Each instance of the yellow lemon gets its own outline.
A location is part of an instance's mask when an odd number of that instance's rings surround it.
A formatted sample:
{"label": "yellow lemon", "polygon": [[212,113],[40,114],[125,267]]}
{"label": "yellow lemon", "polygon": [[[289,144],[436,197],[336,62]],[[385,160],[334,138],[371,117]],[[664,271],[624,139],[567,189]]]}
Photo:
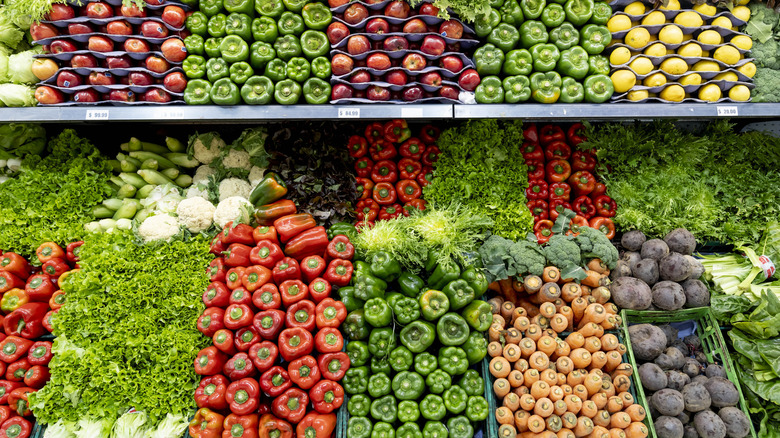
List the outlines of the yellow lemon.
{"label": "yellow lemon", "polygon": [[737,6],[732,9],[731,12],[735,17],[743,21],[749,21],[750,17],[751,17],[751,13],[749,8],[745,6]]}
{"label": "yellow lemon", "polygon": [[741,73],[750,78],[751,78],[755,75],[756,71],[756,67],[754,63],[752,62],[747,62],[738,68],[737,70]]}
{"label": "yellow lemon", "polygon": [[665,100],[672,102],[678,102],[682,101],[685,97],[685,92],[682,86],[674,84],[672,84],[663,89],[660,94],[660,97]]}
{"label": "yellow lemon", "polygon": [[641,23],[643,25],[649,26],[652,25],[658,25],[666,23],[666,18],[662,12],[656,10],[644,17]]}
{"label": "yellow lemon", "polygon": [[693,34],[684,34],[683,37],[683,41],[688,41],[693,39]]}
{"label": "yellow lemon", "polygon": [[691,69],[692,71],[703,72],[709,72],[720,71],[720,67],[716,62],[707,60],[702,60],[695,63]]}
{"label": "yellow lemon", "polygon": [[663,42],[669,44],[680,44],[683,40],[683,33],[681,28],[676,25],[670,24],[663,27],[660,31],[658,35],[658,39]]}
{"label": "yellow lemon", "polygon": [[646,8],[643,2],[639,1],[635,1],[625,7],[624,12],[627,14],[636,16],[644,14],[646,12]]}
{"label": "yellow lemon", "polygon": [[651,75],[645,78],[642,85],[649,87],[654,87],[661,86],[667,83],[666,76],[662,73],[658,72]]}
{"label": "yellow lemon", "polygon": [[653,64],[649,58],[643,57],[638,57],[632,61],[629,66],[636,74],[641,75],[645,75],[652,71],[654,68]]}
{"label": "yellow lemon", "polygon": [[665,56],[667,54],[667,50],[665,46],[661,43],[657,43],[652,45],[645,49],[644,54],[648,56],[661,57]]}
{"label": "yellow lemon", "polygon": [[722,38],[718,31],[712,30],[708,30],[701,32],[698,36],[697,40],[704,44],[718,45],[723,43]]}
{"label": "yellow lemon", "polygon": [[701,47],[698,43],[694,42],[690,42],[685,44],[678,48],[677,54],[684,57],[701,57],[702,53]]}
{"label": "yellow lemon", "polygon": [[616,93],[623,93],[631,89],[636,83],[636,76],[629,70],[622,69],[614,72],[611,76],[614,88]]}
{"label": "yellow lemon", "polygon": [[660,9],[663,10],[679,10],[680,8],[680,4],[678,0],[668,0],[668,2],[665,6],[661,6]]}
{"label": "yellow lemon", "polygon": [[739,0],[735,3],[738,5],[746,5],[748,4],[750,0]]}
{"label": "yellow lemon", "polygon": [[717,9],[715,6],[705,3],[704,3],[693,6],[693,10],[703,15],[711,16],[716,14],[717,13]]}
{"label": "yellow lemon", "polygon": [[727,29],[731,29],[733,28],[733,24],[730,19],[726,16],[720,16],[716,18],[710,23],[713,26],[717,26],[722,27]]}
{"label": "yellow lemon", "polygon": [[750,97],[751,93],[747,86],[739,84],[735,86],[730,89],[728,94],[729,98],[735,101],[748,101]]}
{"label": "yellow lemon", "polygon": [[617,32],[630,29],[632,25],[630,18],[626,15],[621,14],[617,14],[610,18],[607,24],[609,31],[614,33]]}
{"label": "yellow lemon", "polygon": [[728,72],[722,72],[715,76],[713,80],[736,81],[738,81],[738,77],[736,73],[730,71]]}
{"label": "yellow lemon", "polygon": [[752,40],[749,36],[745,35],[736,35],[729,41],[740,49],[745,50],[750,50],[753,44]]}
{"label": "yellow lemon", "polygon": [[684,73],[688,71],[688,64],[682,59],[678,57],[670,57],[663,61],[660,66],[660,69],[665,72],[672,75],[679,75]]}
{"label": "yellow lemon", "polygon": [[650,35],[647,29],[643,28],[634,28],[626,34],[625,39],[625,43],[629,46],[633,48],[639,48],[643,47],[649,43],[650,39]]}
{"label": "yellow lemon", "polygon": [[729,65],[735,64],[741,59],[741,55],[738,49],[733,46],[729,45],[725,45],[717,48],[714,52],[713,57],[717,60]]}
{"label": "yellow lemon", "polygon": [[714,84],[707,84],[699,89],[698,94],[699,99],[710,102],[718,101],[722,96],[722,91],[718,85]]}
{"label": "yellow lemon", "polygon": [[674,22],[676,24],[687,27],[699,27],[703,25],[703,20],[700,14],[696,12],[692,11],[685,11],[680,13],[675,17]]}
{"label": "yellow lemon", "polygon": [[679,80],[679,82],[683,85],[700,85],[702,81],[702,79],[700,75],[696,73],[693,73],[686,75]]}
{"label": "yellow lemon", "polygon": [[631,56],[629,49],[625,47],[617,47],[610,55],[610,63],[614,65],[620,65],[624,64],[628,62]]}
{"label": "yellow lemon", "polygon": [[638,101],[646,99],[650,96],[647,90],[633,90],[635,91],[630,91],[627,96],[627,98],[631,101]]}
{"label": "yellow lemon", "polygon": [[702,57],[710,57],[710,52],[708,51],[703,51],[702,53]]}

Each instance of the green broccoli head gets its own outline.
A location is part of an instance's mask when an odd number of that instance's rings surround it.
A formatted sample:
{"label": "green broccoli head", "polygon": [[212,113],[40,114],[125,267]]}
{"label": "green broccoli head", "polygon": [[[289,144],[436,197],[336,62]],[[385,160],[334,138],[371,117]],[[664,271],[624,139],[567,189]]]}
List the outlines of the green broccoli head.
{"label": "green broccoli head", "polygon": [[577,235],[574,240],[579,247],[582,258],[599,258],[610,270],[615,267],[619,257],[617,249],[609,240],[604,233],[596,229],[588,227],[582,227],[578,236]]}
{"label": "green broccoli head", "polygon": [[778,53],[779,47],[777,41],[773,39],[770,39],[763,43],[759,41],[754,41],[751,50],[751,54],[755,59],[756,66],[760,68],[762,67],[776,70],[780,70],[780,60],[778,57]]}
{"label": "green broccoli head", "polygon": [[556,234],[551,237],[544,248],[544,253],[547,260],[550,264],[562,269],[568,266],[580,266],[581,263],[580,250],[579,246],[570,238],[564,235]]}
{"label": "green broccoli head", "polygon": [[541,247],[537,244],[526,240],[521,240],[509,248],[509,253],[514,260],[517,273],[516,275],[522,275],[531,274],[541,276],[545,266],[546,261],[545,254]]}
{"label": "green broccoli head", "polygon": [[483,244],[478,251],[484,268],[489,281],[494,281],[508,278],[513,275],[510,271],[513,263],[512,257],[508,254],[514,242],[499,236],[491,235]]}
{"label": "green broccoli head", "polygon": [[751,93],[752,101],[755,102],[780,102],[780,70],[775,70],[767,68],[758,68],[756,74],[753,79],[755,86]]}

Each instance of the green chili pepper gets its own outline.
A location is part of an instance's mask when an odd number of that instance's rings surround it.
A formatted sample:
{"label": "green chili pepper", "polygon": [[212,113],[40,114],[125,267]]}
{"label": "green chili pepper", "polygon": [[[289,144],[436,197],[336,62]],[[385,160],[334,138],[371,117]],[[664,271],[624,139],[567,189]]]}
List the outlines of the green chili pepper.
{"label": "green chili pepper", "polygon": [[[338,291],[340,300],[345,306],[348,312],[355,310],[364,308],[365,301],[359,299],[354,296],[354,287],[341,287]],[[271,86],[273,90],[273,84],[271,81]]]}
{"label": "green chili pepper", "polygon": [[355,367],[347,370],[342,381],[345,392],[351,395],[364,393],[367,391],[368,379],[368,368],[363,366],[364,367]]}
{"label": "green chili pepper", "polygon": [[564,103],[574,103],[581,102],[584,98],[584,89],[582,84],[578,82],[573,78],[569,77],[566,77],[562,79],[561,95],[559,100]]}
{"label": "green chili pepper", "polygon": [[311,77],[303,84],[303,92],[305,100],[309,104],[324,104],[328,102],[331,96],[331,86],[325,81],[317,77]]}
{"label": "green chili pepper", "polygon": [[368,383],[368,392],[370,396],[374,398],[378,398],[391,393],[391,381],[387,374],[383,373],[375,373],[370,376]]}
{"label": "green chili pepper", "polygon": [[454,414],[458,414],[462,412],[466,409],[468,400],[468,394],[463,389],[458,386],[452,386],[444,392],[443,397],[446,410]]}
{"label": "green chili pepper", "polygon": [[322,3],[317,2],[313,3],[309,3],[304,6],[302,10],[302,16],[306,26],[310,29],[318,30],[322,30],[328,27],[332,20],[332,14],[329,8]]}
{"label": "green chili pepper", "polygon": [[392,309],[397,301],[402,298],[405,297],[398,292],[394,292],[390,291],[392,292],[387,292],[385,296],[385,299],[390,307]]}
{"label": "green chili pepper", "polygon": [[183,97],[185,101],[188,105],[205,105],[211,103],[210,92],[211,87],[210,83],[202,79],[193,79],[188,81]]}
{"label": "green chili pepper", "polygon": [[554,44],[561,50],[567,49],[579,44],[579,31],[570,23],[563,23],[562,25],[554,29],[550,33],[550,41]]}
{"label": "green chili pepper", "polygon": [[250,15],[254,14],[254,0],[223,0],[223,6],[228,12],[235,13]]}
{"label": "green chili pepper", "polygon": [[416,298],[419,293],[425,285],[425,282],[418,276],[414,274],[407,272],[402,272],[397,281],[401,291],[403,294],[409,297]]}
{"label": "green chili pepper", "polygon": [[204,13],[199,11],[196,11],[186,19],[185,24],[186,28],[193,34],[199,35],[203,37],[208,35],[208,17]]}
{"label": "green chili pepper", "polygon": [[561,92],[562,79],[557,72],[549,72],[545,73],[537,72],[530,76],[532,96],[537,102],[544,103],[554,103],[559,99]]}
{"label": "green chili pepper", "polygon": [[396,399],[391,395],[387,395],[383,397],[373,401],[370,410],[371,415],[375,420],[382,421],[389,423],[394,423],[397,418],[397,410]]}
{"label": "green chili pepper", "polygon": [[440,394],[447,390],[452,384],[451,376],[446,372],[440,369],[437,369],[426,376],[425,382],[430,392]]}
{"label": "green chili pepper", "polygon": [[364,417],[368,415],[370,411],[370,407],[371,399],[364,394],[357,394],[350,397],[349,398],[347,409],[350,415],[354,417]]}
{"label": "green chili pepper", "polygon": [[320,79],[329,79],[332,73],[330,60],[324,56],[320,56],[313,59],[311,63],[312,69],[312,74]]}
{"label": "green chili pepper", "polygon": [[413,371],[401,371],[394,376],[392,383],[392,388],[396,398],[399,400],[415,400],[421,396],[425,388],[424,380],[421,375]]}
{"label": "green chili pepper", "polygon": [[562,75],[569,76],[576,79],[582,79],[587,76],[589,67],[588,62],[588,53],[581,46],[576,46],[562,51],[560,57],[557,70]]}
{"label": "green chili pepper", "polygon": [[[470,287],[474,290],[475,297],[480,297],[487,291],[489,283],[485,275],[480,268],[479,270],[473,266],[469,266],[466,270],[463,271],[460,278],[466,281]],[[516,73],[520,75],[525,73]]]}
{"label": "green chili pepper", "polygon": [[385,281],[393,281],[399,277],[401,272],[401,266],[399,262],[392,257],[389,253],[382,251],[378,251],[371,255],[368,261],[371,274]]}
{"label": "green chili pepper", "polygon": [[400,340],[402,344],[414,353],[420,353],[428,349],[433,343],[435,339],[435,329],[433,325],[427,322],[418,320],[419,321],[414,321],[402,329],[400,333]]}
{"label": "green chili pepper", "polygon": [[328,52],[330,47],[329,40],[324,32],[313,30],[306,30],[301,37],[301,50],[308,59],[312,59],[325,56]]}
{"label": "green chili pepper", "polygon": [[436,421],[443,419],[446,415],[446,409],[444,405],[444,402],[441,396],[433,394],[427,394],[420,403],[421,413],[424,419]]}
{"label": "green chili pepper", "polygon": [[480,75],[494,75],[500,73],[502,65],[504,61],[504,53],[492,44],[489,43],[477,49],[474,55],[475,64],[477,71]]}
{"label": "green chili pepper", "polygon": [[246,83],[248,80],[254,73],[249,63],[243,61],[232,64],[229,69],[229,76],[231,80],[235,83],[239,85]]}
{"label": "green chili pepper", "polygon": [[486,356],[488,343],[483,334],[477,331],[472,331],[469,335],[467,341],[461,346],[466,351],[470,366],[479,363]]}
{"label": "green chili pepper", "polygon": [[495,28],[493,30],[487,38],[487,41],[500,49],[505,53],[513,49],[517,44],[521,36],[517,28],[505,23],[501,23]]}
{"label": "green chili pepper", "polygon": [[387,287],[387,282],[369,273],[363,273],[359,272],[353,275],[355,291],[355,297],[365,300],[377,297],[384,297],[385,291]]}
{"label": "green chili pepper", "polygon": [[595,74],[586,78],[584,86],[585,90],[585,100],[592,103],[603,103],[610,99],[614,92],[614,86],[611,80],[607,75],[601,74]]}
{"label": "green chili pepper", "polygon": [[367,343],[360,341],[350,341],[346,347],[346,351],[350,359],[351,366],[356,367],[365,365],[369,361],[370,355]]}
{"label": "green chili pepper", "polygon": [[229,78],[224,77],[214,82],[211,88],[210,93],[211,100],[214,104],[226,106],[230,106],[239,104],[241,100],[240,90],[236,84],[232,82]]}
{"label": "green chili pepper", "polygon": [[458,384],[468,395],[473,396],[479,396],[483,394],[484,390],[484,379],[480,376],[478,372],[470,369],[464,374]]}
{"label": "green chili pepper", "polygon": [[416,372],[423,376],[427,376],[438,368],[438,363],[435,356],[427,352],[424,352],[419,354],[414,357],[414,367]]}
{"label": "green chili pepper", "polygon": [[302,9],[306,2],[306,0],[283,0],[285,6],[288,10],[296,13],[300,13]]}
{"label": "green chili pepper", "polygon": [[207,61],[206,66],[206,70],[209,81],[213,83],[219,79],[229,77],[229,67],[227,62],[222,58],[212,58]]}
{"label": "green chili pepper", "polygon": [[224,37],[226,34],[226,30],[227,18],[225,14],[219,13],[210,18],[208,22],[207,27],[208,34],[214,37]]}
{"label": "green chili pepper", "polygon": [[266,67],[269,62],[275,58],[275,51],[270,44],[260,41],[255,41],[250,48],[250,63],[253,69],[257,71],[260,71]]}

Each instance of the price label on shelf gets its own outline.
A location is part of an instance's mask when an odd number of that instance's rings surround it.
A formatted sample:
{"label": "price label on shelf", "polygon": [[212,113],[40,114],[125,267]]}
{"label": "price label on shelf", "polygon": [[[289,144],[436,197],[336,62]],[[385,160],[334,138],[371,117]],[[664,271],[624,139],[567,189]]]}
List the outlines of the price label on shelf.
{"label": "price label on shelf", "polygon": [[168,109],[162,110],[159,114],[159,118],[165,120],[180,119],[184,119],[184,112],[180,109]]}
{"label": "price label on shelf", "polygon": [[110,113],[108,109],[102,109],[98,110],[87,110],[85,120],[88,121],[100,121],[109,119]]}
{"label": "price label on shelf", "polygon": [[339,108],[338,111],[338,118],[360,118],[360,108]]}
{"label": "price label on shelf", "polygon": [[402,108],[401,111],[401,117],[404,118],[419,118],[423,116],[423,109],[421,108]]}
{"label": "price label on shelf", "polygon": [[717,115],[720,117],[734,117],[738,116],[738,107],[734,106],[717,106]]}

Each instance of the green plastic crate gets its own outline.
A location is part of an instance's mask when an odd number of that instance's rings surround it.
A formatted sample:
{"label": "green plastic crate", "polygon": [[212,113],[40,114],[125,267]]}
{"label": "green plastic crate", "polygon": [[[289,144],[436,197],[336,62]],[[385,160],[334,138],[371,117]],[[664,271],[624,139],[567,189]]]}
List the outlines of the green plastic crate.
{"label": "green plastic crate", "polygon": [[[637,395],[637,402],[642,404],[648,414],[644,422],[647,426],[651,437],[658,438],[650,415],[649,404],[639,379],[637,363],[632,350],[628,328],[630,324],[646,323],[661,324],[675,322],[695,321],[697,323],[696,334],[702,340],[702,347],[708,361],[722,365],[726,371],[728,379],[734,384],[739,394],[739,408],[750,418],[749,412],[743,395],[736,370],[729,356],[727,346],[722,336],[718,323],[709,307],[688,309],[670,312],[664,311],[645,311],[623,310],[621,314],[623,321],[623,331],[630,363],[633,368],[634,378]],[[752,424],[750,421],[750,436],[754,438],[758,437]]]}

